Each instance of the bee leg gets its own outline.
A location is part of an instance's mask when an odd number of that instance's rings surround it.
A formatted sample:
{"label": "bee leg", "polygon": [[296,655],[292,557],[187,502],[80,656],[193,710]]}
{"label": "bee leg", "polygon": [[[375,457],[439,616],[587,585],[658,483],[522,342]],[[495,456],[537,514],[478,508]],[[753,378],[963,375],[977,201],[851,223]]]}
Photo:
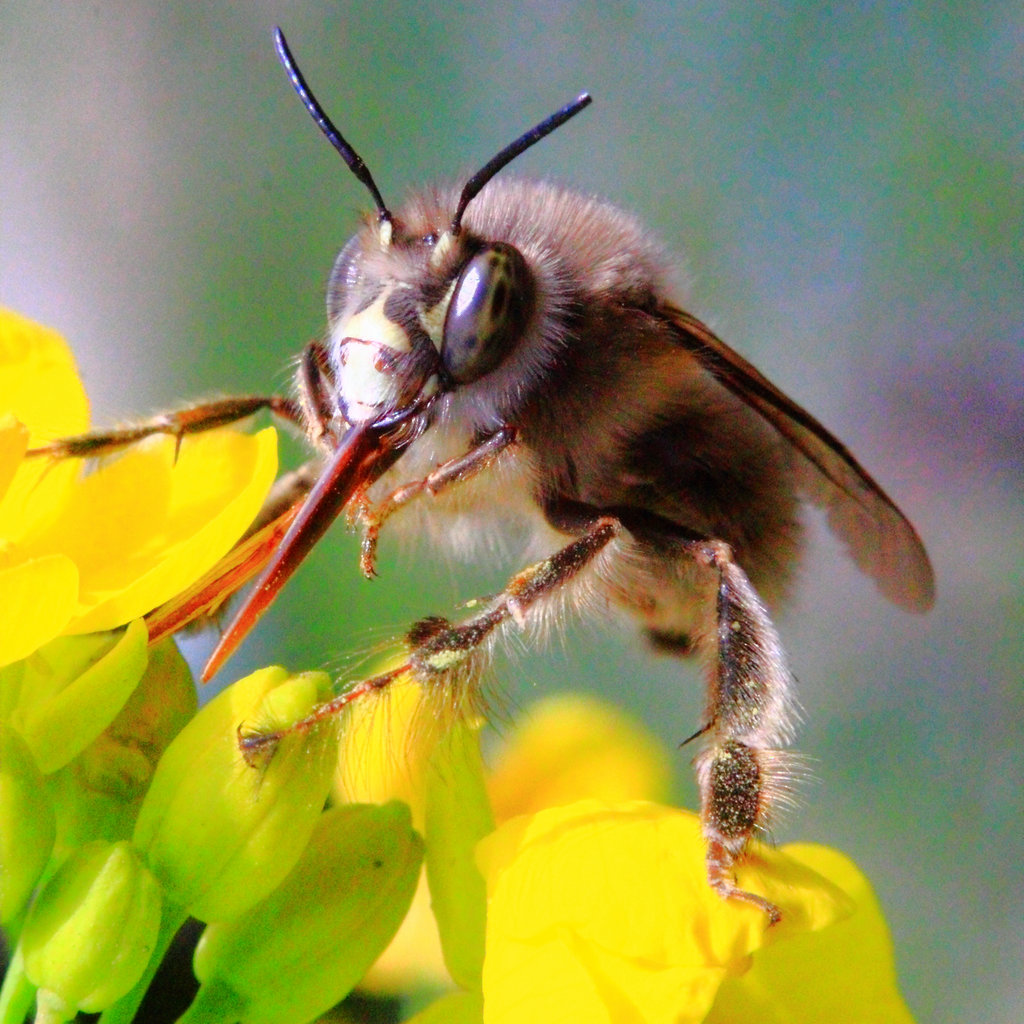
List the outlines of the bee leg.
{"label": "bee leg", "polygon": [[523,627],[531,608],[557,592],[588,565],[621,531],[617,518],[599,516],[585,533],[552,555],[516,574],[483,612],[455,624],[442,617],[431,617],[418,621],[407,634],[408,658],[396,668],[356,683],[334,699],[317,707],[309,716],[282,730],[239,729],[239,743],[243,755],[251,764],[264,764],[284,735],[309,729],[342,712],[355,701],[385,688],[405,675],[415,678],[439,701],[438,709],[457,716],[477,699],[476,684],[486,664],[491,635],[511,619]]}
{"label": "bee leg", "polygon": [[343,417],[337,402],[337,386],[326,347],[318,342],[311,342],[304,349],[298,362],[297,379],[298,407],[299,418],[293,421],[303,426],[311,444],[329,455],[333,442],[337,442],[336,426]]}
{"label": "bee leg", "polygon": [[744,900],[764,910],[774,925],[782,916],[776,906],[760,896],[737,888],[731,869],[754,832],[764,826],[771,803],[783,790],[786,776],[783,747],[790,739],[794,711],[790,694],[790,675],[779,638],[759,597],[733,556],[729,545],[721,541],[687,542],[693,559],[716,570],[719,577],[717,597],[716,634],[713,640],[709,671],[708,724],[704,730],[705,747],[695,760],[701,796],[701,821],[707,844],[707,870],[710,885],[725,898]]}
{"label": "bee leg", "polygon": [[92,458],[110,454],[157,434],[174,436],[178,448],[186,435],[198,433],[245,419],[264,409],[292,423],[301,423],[301,414],[298,407],[291,400],[277,396],[244,396],[218,400],[159,415],[137,425],[116,429],[92,432],[55,440],[26,452],[27,457],[74,458]]}
{"label": "bee leg", "polygon": [[380,531],[386,519],[403,506],[424,493],[435,495],[452,485],[466,480],[492,464],[495,458],[516,440],[516,430],[510,426],[502,426],[499,430],[487,436],[467,452],[440,464],[423,479],[409,482],[390,493],[375,506],[371,506],[364,495],[353,504],[353,518],[363,530],[360,560],[360,569],[364,576],[371,579],[375,574],[376,549]]}
{"label": "bee leg", "polygon": [[707,846],[706,866],[710,886],[724,898],[743,900],[760,908],[774,924],[781,916],[777,907],[759,895],[739,889],[731,871],[753,834],[764,827],[772,803],[785,792],[787,763],[782,748],[790,741],[794,714],[789,674],[780,640],[765,607],[726,542],[705,537],[649,511],[628,507],[601,509],[565,499],[555,499],[544,508],[548,521],[558,529],[575,532],[598,515],[612,516],[638,545],[638,554],[651,562],[656,579],[664,580],[665,567],[689,561],[712,570],[718,578],[714,632],[695,634],[673,648],[678,655],[702,654],[708,666],[708,702],[703,725],[686,742],[702,739],[704,747],[695,760],[701,799],[701,823]]}

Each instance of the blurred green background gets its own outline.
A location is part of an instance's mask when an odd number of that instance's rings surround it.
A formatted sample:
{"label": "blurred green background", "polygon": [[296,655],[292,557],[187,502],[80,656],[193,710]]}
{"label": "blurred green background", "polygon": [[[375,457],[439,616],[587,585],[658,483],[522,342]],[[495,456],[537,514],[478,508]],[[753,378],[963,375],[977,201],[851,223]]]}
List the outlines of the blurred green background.
{"label": "blurred green background", "polygon": [[[517,162],[516,171],[574,184],[634,210],[681,258],[681,296],[729,341],[845,440],[918,525],[936,565],[940,601],[928,617],[908,616],[885,603],[816,522],[797,600],[780,621],[806,713],[798,748],[811,758],[814,778],[776,836],[823,841],[852,854],[874,881],[893,927],[901,984],[920,1022],[1019,1022],[1024,1016],[1024,926],[1022,644],[1024,629],[1024,223],[1024,7],[1011,0],[972,4],[750,5],[745,3],[531,4],[64,3],[7,1],[0,9],[0,300],[61,330],[75,347],[100,423],[132,417],[197,397],[287,388],[292,357],[323,329],[323,282],[368,197],[311,125],[275,60],[270,29],[280,22],[323,103],[370,166],[389,201],[422,180],[464,177],[522,130],[586,87],[596,105]],[[353,541],[336,528],[235,661],[237,673],[272,659],[296,667],[332,666],[419,616],[492,589],[518,565],[457,568],[383,537],[380,580],[359,578]],[[703,698],[695,669],[647,657],[627,630],[572,624],[564,644],[499,665],[500,686],[517,706],[571,682],[614,698],[672,744],[696,727]],[[694,804],[688,750],[678,755],[680,800]],[[190,646],[196,660],[210,647],[207,638]]]}

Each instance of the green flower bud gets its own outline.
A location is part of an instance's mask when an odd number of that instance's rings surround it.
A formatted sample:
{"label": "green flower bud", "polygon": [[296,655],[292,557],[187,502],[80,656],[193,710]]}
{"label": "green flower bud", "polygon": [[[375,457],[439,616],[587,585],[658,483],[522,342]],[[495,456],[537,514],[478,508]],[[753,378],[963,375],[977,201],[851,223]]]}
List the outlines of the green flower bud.
{"label": "green flower bud", "polygon": [[[147,787],[158,760],[174,738],[195,715],[198,703],[195,684],[189,667],[173,640],[168,639],[149,648],[147,667],[139,683],[118,715],[105,731],[111,741],[121,747],[138,751],[151,766],[146,772],[143,788]],[[104,788],[109,791],[122,789],[112,774],[98,765],[93,770],[94,777],[105,777]],[[141,794],[133,784],[129,783],[130,795]]]}
{"label": "green flower bud", "polygon": [[461,721],[455,724],[433,751],[426,775],[425,826],[427,875],[433,912],[437,922],[445,964],[454,981],[467,990],[480,990],[486,931],[486,885],[474,859],[476,843],[495,828],[486,788],[479,742],[479,728]]}
{"label": "green flower bud", "polygon": [[30,911],[22,934],[20,946],[27,978],[40,989],[39,1004],[50,1020],[70,1019],[78,1010],[97,1013],[118,1000],[138,981],[152,956],[160,923],[161,897],[159,886],[128,841],[115,844],[96,842],[81,849],[66,862],[40,893]]}
{"label": "green flower bud", "polygon": [[240,1021],[250,1024],[275,1024],[313,1020],[347,995],[389,943],[409,908],[419,875],[423,844],[413,829],[407,805],[395,801],[385,805],[346,805],[324,812],[305,851],[292,872],[270,896],[237,920],[208,925],[194,954],[194,972],[204,985],[181,1024],[217,1024]]}
{"label": "green flower bud", "polygon": [[11,728],[0,722],[0,923],[8,924],[22,911],[49,860],[55,837],[55,821],[52,805],[43,787],[43,778],[23,741]]}
{"label": "green flower bud", "polygon": [[5,669],[0,683],[5,691],[3,702],[9,713],[9,720],[25,740],[40,770],[45,774],[53,773],[73,759],[102,733],[118,714],[141,679],[147,663],[147,630],[142,620],[137,620],[115,635],[103,634],[59,638],[45,645],[30,658]]}
{"label": "green flower bud", "polygon": [[481,993],[460,990],[446,994],[409,1019],[405,1024],[483,1024],[483,997]]}
{"label": "green flower bud", "polygon": [[232,919],[272,891],[297,862],[321,813],[330,786],[337,747],[337,731],[330,722],[309,731],[287,735],[255,766],[246,761],[239,749],[239,729],[250,726],[273,731],[304,717],[329,694],[329,678],[321,672],[290,677],[283,668],[262,669],[228,688],[203,709],[173,741],[161,759],[137,820],[134,841],[164,886],[167,900],[203,921]]}
{"label": "green flower bud", "polygon": [[191,672],[172,641],[167,641],[150,648],[147,668],[128,700],[111,723],[85,750],[59,771],[47,777],[47,787],[57,811],[58,829],[58,855],[100,838],[112,842],[131,837],[143,798],[164,750],[195,713],[197,699]]}

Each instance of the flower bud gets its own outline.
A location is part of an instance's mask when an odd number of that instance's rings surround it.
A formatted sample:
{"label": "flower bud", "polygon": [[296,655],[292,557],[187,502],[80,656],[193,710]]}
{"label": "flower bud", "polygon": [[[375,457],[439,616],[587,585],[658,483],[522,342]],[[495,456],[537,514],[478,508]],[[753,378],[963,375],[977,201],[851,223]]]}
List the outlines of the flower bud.
{"label": "flower bud", "polygon": [[252,1024],[312,1020],[346,996],[388,944],[407,911],[414,892],[422,858],[423,842],[412,829],[409,808],[396,801],[383,805],[348,805],[325,811],[295,869],[269,897],[236,920],[208,925],[195,952],[194,969],[203,986],[182,1024],[216,1024],[239,1020]]}
{"label": "flower bud", "polygon": [[100,838],[112,842],[131,837],[143,799],[162,753],[195,713],[197,698],[191,671],[170,639],[150,648],[146,670],[123,708],[101,734],[61,770],[47,777],[47,788],[56,809],[59,835],[57,855]]}
{"label": "flower bud", "polygon": [[160,923],[161,897],[159,886],[127,841],[114,844],[91,843],[72,856],[42,890],[27,918],[20,944],[26,975],[40,990],[40,1008],[45,1006],[51,1019],[69,1019],[79,1010],[98,1013],[126,994],[142,975],[152,955]]}
{"label": "flower bud", "polygon": [[43,787],[43,778],[23,741],[11,728],[0,722],[0,923],[9,923],[24,907],[48,862],[55,838],[55,821],[52,805]]}
{"label": "flower bud", "polygon": [[321,672],[290,676],[283,668],[262,669],[228,688],[203,709],[173,741],[161,759],[137,820],[134,841],[164,886],[167,900],[201,920],[229,920],[273,891],[298,860],[321,813],[329,788],[338,742],[332,723],[284,736],[257,766],[247,762],[239,748],[239,729],[281,729],[306,715],[329,694],[329,678]]}
{"label": "flower bud", "polygon": [[406,1024],[483,1024],[483,998],[481,993],[459,990],[447,993],[407,1020]]}
{"label": "flower bud", "polygon": [[9,667],[5,672],[5,705],[10,708],[10,721],[23,737],[41,771],[45,774],[54,772],[73,759],[102,733],[121,710],[143,675],[147,662],[147,631],[142,620],[137,620],[113,638],[107,634],[59,638],[42,647],[31,660]]}

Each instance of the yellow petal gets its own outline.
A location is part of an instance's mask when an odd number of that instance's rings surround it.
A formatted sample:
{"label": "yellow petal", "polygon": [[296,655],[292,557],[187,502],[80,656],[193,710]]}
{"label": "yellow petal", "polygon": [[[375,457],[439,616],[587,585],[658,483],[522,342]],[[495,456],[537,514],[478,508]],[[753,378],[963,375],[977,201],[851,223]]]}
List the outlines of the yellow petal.
{"label": "yellow petal", "polygon": [[848,895],[856,908],[852,914],[820,930],[793,935],[754,953],[751,970],[742,976],[730,977],[723,983],[707,1020],[708,1024],[732,1024],[736,1021],[756,1020],[760,1024],[883,1024],[913,1024],[913,1020],[897,989],[891,940],[876,899],[866,878],[849,859],[832,849],[806,844],[790,844],[781,851],[793,860],[826,877]]}
{"label": "yellow petal", "polygon": [[[29,448],[57,437],[80,433],[88,428],[88,405],[84,390],[78,378],[70,350],[59,334],[0,306],[0,413],[10,414],[29,429]],[[0,505],[0,537],[9,542],[19,540],[28,529],[51,520],[60,506],[79,470],[79,466],[69,463],[56,465],[46,460],[26,460],[21,464]]]}
{"label": "yellow petal", "polygon": [[78,377],[70,350],[59,334],[6,308],[0,307],[0,411],[9,412],[30,429],[32,446],[57,437],[80,433],[88,429],[89,416],[87,398]]}
{"label": "yellow petal", "polygon": [[[402,676],[383,690],[355,702],[347,711],[334,790],[335,801],[339,803],[383,803],[393,799],[401,800],[411,807],[414,827],[422,831],[424,810],[424,769],[437,738],[425,715],[427,706],[421,686],[408,676]],[[397,659],[388,659],[372,671],[386,671],[402,663]]]}
{"label": "yellow petal", "polygon": [[483,984],[486,1024],[528,1020],[533,1024],[566,1020],[672,1022],[702,1021],[726,975],[746,970],[751,953],[768,941],[781,941],[787,931],[823,927],[848,912],[841,894],[820,876],[770,850],[759,850],[755,866],[739,873],[740,883],[778,900],[785,916],[783,925],[770,929],[764,913],[750,906],[721,900],[707,885],[699,823],[694,815],[640,802],[609,806],[590,800],[510,821],[480,843],[477,857],[488,884],[488,919]]}
{"label": "yellow petal", "polygon": [[658,801],[667,799],[672,774],[668,754],[653,736],[617,708],[583,694],[565,694],[540,701],[531,708],[497,759],[487,785],[497,821],[590,797],[612,803],[635,799]]}
{"label": "yellow petal", "polygon": [[24,658],[63,630],[75,611],[78,594],[78,570],[72,561],[63,554],[55,554],[20,563],[0,570],[0,667]]}
{"label": "yellow petal", "polygon": [[46,532],[60,518],[69,497],[74,491],[81,466],[70,460],[58,463],[42,459],[22,459],[0,503],[0,540],[9,561],[17,561],[54,553],[54,547],[34,543],[35,537]]}
{"label": "yellow petal", "polygon": [[21,462],[28,445],[28,429],[10,414],[0,412],[0,500],[1,502]]}
{"label": "yellow petal", "polygon": [[70,551],[83,572],[79,612],[68,631],[78,633],[108,629],[154,609],[208,570],[231,548],[258,513],[276,474],[276,433],[270,428],[251,436],[224,429],[186,440],[175,463],[173,439],[130,452],[84,481],[51,533],[53,542]]}
{"label": "yellow petal", "polygon": [[173,442],[162,440],[155,443],[138,445],[121,457],[113,458],[82,478],[68,497],[57,520],[25,540],[20,548],[26,551],[60,550],[74,560],[82,575],[82,592],[89,593],[103,587],[113,589],[136,577],[162,549],[160,533],[167,519],[173,458]]}

